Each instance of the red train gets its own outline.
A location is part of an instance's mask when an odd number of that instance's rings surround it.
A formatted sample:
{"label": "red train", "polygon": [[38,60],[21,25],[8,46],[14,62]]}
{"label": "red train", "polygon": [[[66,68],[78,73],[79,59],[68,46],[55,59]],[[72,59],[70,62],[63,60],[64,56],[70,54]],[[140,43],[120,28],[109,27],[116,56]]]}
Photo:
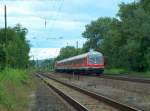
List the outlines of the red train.
{"label": "red train", "polygon": [[104,61],[103,54],[99,52],[91,50],[90,52],[79,55],[72,57],[59,61],[58,60],[55,64],[55,71],[60,72],[71,72],[69,73],[73,72],[85,74],[102,74],[104,70]]}

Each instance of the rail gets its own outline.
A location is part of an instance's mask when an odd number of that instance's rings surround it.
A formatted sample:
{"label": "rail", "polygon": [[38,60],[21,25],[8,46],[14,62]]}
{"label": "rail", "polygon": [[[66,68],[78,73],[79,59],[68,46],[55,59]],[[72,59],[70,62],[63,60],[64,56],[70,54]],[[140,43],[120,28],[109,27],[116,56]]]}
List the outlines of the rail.
{"label": "rail", "polygon": [[101,75],[100,78],[112,79],[117,80],[127,81],[134,82],[145,83],[150,84],[150,79],[139,78],[133,77],[127,77],[117,76],[113,76]]}
{"label": "rail", "polygon": [[[43,75],[42,73],[42,76],[44,76],[57,82],[69,87],[85,94],[93,98],[103,102],[115,108],[119,109],[123,111],[142,111],[138,109],[137,109],[122,103],[120,103],[114,100],[104,96],[97,94],[93,92],[91,92],[87,90],[80,88],[76,86],[72,85],[66,83],[56,79],[54,77],[47,75]],[[82,111],[84,111],[83,109]]]}

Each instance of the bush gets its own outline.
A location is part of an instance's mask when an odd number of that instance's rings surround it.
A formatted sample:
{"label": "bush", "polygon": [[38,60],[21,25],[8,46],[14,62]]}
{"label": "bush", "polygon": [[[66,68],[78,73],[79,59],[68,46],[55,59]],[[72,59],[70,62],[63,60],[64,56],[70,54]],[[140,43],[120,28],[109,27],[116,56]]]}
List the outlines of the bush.
{"label": "bush", "polygon": [[0,72],[0,110],[15,111],[20,111],[17,109],[21,109],[20,110],[27,105],[27,100],[26,96],[27,90],[26,92],[28,80],[27,77],[28,76],[26,71],[17,69],[12,69],[6,68],[6,69]]}
{"label": "bush", "polygon": [[107,75],[119,75],[128,73],[128,71],[124,69],[120,69],[114,68],[112,69],[106,69],[105,72]]}

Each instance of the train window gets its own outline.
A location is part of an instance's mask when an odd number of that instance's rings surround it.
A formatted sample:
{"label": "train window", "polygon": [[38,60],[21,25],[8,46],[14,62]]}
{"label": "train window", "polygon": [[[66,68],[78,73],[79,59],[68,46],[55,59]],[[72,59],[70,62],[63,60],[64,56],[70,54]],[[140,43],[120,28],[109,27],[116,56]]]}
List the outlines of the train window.
{"label": "train window", "polygon": [[64,63],[65,66],[71,66],[79,64],[83,64],[84,62],[84,58],[80,58],[80,59],[73,60],[65,62]]}
{"label": "train window", "polygon": [[84,58],[83,58],[76,60],[77,64],[83,64],[84,62]]}
{"label": "train window", "polygon": [[102,61],[102,56],[98,54],[92,54],[88,55],[88,63],[91,64],[100,64]]}
{"label": "train window", "polygon": [[83,64],[84,62],[84,58],[80,59],[80,64]]}

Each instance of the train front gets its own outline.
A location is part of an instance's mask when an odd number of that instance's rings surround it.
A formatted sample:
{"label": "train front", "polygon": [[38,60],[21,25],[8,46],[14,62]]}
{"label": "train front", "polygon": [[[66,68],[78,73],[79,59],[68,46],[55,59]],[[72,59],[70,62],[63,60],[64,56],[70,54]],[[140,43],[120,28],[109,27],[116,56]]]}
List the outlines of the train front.
{"label": "train front", "polygon": [[90,50],[92,51],[88,52],[86,60],[86,64],[90,73],[91,72],[98,74],[102,74],[104,70],[104,58],[102,53],[96,51]]}

